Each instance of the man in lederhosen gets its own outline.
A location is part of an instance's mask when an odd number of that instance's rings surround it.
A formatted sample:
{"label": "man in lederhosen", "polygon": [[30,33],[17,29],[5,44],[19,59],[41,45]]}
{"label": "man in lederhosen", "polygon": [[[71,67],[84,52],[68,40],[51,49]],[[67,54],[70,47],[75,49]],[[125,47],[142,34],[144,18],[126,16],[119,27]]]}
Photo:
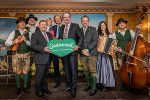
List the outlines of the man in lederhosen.
{"label": "man in lederhosen", "polygon": [[[118,20],[116,25],[118,28],[119,29],[108,37],[115,39],[119,40],[118,41],[117,46],[119,48],[115,49],[119,52],[116,53],[117,66],[120,68],[122,65],[122,63],[126,61],[125,55],[121,52],[124,52],[127,44],[132,40],[130,39],[134,39],[135,33],[133,30],[129,29],[126,28],[126,24],[129,22],[127,21],[122,18],[121,18],[119,19]],[[121,77],[120,76],[120,69],[119,71],[119,75],[121,83],[121,87],[120,90],[124,90],[125,89],[125,85],[122,81]],[[136,27],[139,28],[141,27],[141,23],[139,26]],[[140,36],[143,36],[141,33]]]}
{"label": "man in lederhosen", "polygon": [[[28,93],[27,85],[28,81],[28,77],[29,77],[28,73],[30,64],[30,59],[29,55],[30,57],[29,51],[30,51],[29,47],[30,43],[29,35],[26,29],[25,30],[26,24],[26,22],[24,18],[22,17],[20,17],[16,22],[19,28],[19,29],[12,32],[9,36],[5,43],[6,47],[7,46],[19,45],[17,50],[13,52],[12,60],[13,70],[16,74],[15,77],[17,86],[16,91],[16,93],[17,95],[21,93],[21,88],[20,84],[21,76],[21,72],[23,72],[24,88],[24,92],[27,93]],[[23,42],[18,45],[18,43],[19,43],[19,39],[16,37],[21,36],[22,36]]]}
{"label": "man in lederhosen", "polygon": [[[36,26],[36,21],[39,19],[32,14],[28,14],[30,15],[26,18],[26,22],[27,26],[26,24],[26,29],[29,30],[29,37],[31,41],[31,37],[33,33],[39,30],[39,28],[40,27]],[[30,66],[32,66],[33,62],[33,56],[34,52],[30,49]],[[28,83],[27,88],[30,88],[31,84],[31,78],[30,76]],[[31,69],[29,72],[29,75],[31,75]]]}
{"label": "man in lederhosen", "polygon": [[86,86],[84,89],[85,93],[86,92],[91,88],[90,83],[90,74],[92,78],[92,88],[90,92],[89,93],[90,97],[91,96],[95,95],[97,91],[96,88],[96,79],[97,75],[96,68],[97,52],[97,45],[98,35],[96,31],[96,28],[95,28],[91,26],[89,26],[89,17],[85,15],[81,18],[81,23],[83,27],[81,28],[82,40],[83,38],[82,43],[80,48],[81,52],[81,59],[83,66],[83,70],[84,72],[87,85]]}

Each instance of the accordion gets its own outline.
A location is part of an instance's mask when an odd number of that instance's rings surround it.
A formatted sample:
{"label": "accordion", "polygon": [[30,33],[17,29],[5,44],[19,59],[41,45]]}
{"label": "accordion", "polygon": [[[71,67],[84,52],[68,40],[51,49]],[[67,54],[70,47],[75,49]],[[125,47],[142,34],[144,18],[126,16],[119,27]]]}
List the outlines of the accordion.
{"label": "accordion", "polygon": [[115,39],[109,38],[105,36],[101,36],[98,38],[98,42],[97,47],[98,52],[103,53],[105,53],[109,55],[113,55],[114,52],[117,46],[117,40]]}

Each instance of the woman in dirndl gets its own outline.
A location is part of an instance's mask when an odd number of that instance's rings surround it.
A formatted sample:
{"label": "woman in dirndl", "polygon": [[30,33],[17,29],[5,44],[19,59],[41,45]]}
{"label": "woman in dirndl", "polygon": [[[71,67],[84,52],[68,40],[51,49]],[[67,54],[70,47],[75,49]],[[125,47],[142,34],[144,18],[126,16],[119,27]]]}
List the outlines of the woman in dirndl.
{"label": "woman in dirndl", "polygon": [[[97,87],[99,90],[103,90],[110,87],[112,88],[115,87],[115,82],[116,84],[115,80],[114,69],[113,59],[112,56],[105,53],[99,52],[98,55],[97,60],[97,64],[96,69],[98,74],[97,81]],[[100,37],[104,36],[109,37],[109,33],[110,35],[106,22],[103,21],[99,23],[98,30],[99,37]]]}

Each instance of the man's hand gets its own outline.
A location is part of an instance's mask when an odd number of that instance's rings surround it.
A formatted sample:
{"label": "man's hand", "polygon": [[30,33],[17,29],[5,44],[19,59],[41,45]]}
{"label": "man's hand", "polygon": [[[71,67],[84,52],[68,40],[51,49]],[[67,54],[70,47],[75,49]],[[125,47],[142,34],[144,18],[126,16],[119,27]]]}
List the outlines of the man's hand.
{"label": "man's hand", "polygon": [[74,48],[74,51],[79,49],[80,48],[76,45]]}
{"label": "man's hand", "polygon": [[141,29],[142,24],[139,24],[139,25],[135,27]]}
{"label": "man's hand", "polygon": [[123,51],[119,46],[118,50],[119,52],[123,52]]}
{"label": "man's hand", "polygon": [[27,42],[26,38],[25,37],[24,35],[23,38],[22,36],[23,41]]}
{"label": "man's hand", "polygon": [[12,43],[13,44],[18,44],[19,43],[19,39],[15,39]]}
{"label": "man's hand", "polygon": [[61,41],[62,41],[62,39],[58,39]]}
{"label": "man's hand", "polygon": [[85,49],[83,50],[82,51],[83,55],[88,56],[90,56],[89,52]]}
{"label": "man's hand", "polygon": [[51,52],[48,48],[50,47],[46,47],[45,46],[44,51],[47,52],[51,53]]}

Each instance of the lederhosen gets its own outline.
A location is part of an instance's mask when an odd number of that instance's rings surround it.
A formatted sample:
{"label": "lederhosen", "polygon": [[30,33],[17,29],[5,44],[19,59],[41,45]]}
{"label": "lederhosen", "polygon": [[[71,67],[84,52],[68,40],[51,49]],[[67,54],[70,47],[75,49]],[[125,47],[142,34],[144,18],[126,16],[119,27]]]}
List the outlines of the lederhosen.
{"label": "lederhosen", "polygon": [[[34,53],[30,48],[30,66],[32,66],[33,62],[33,57]],[[37,26],[35,30],[35,32],[40,30],[38,26]],[[31,29],[29,28],[31,27],[26,27],[27,30]]]}
{"label": "lederhosen", "polygon": [[[28,72],[30,67],[30,55],[29,51],[30,51],[29,47],[26,43],[25,41],[23,42],[18,46],[18,50],[15,52],[13,52],[12,60],[13,68],[13,72],[16,72],[24,70]],[[19,36],[21,36],[21,34],[18,29],[17,31],[16,29],[15,33],[14,40]],[[29,40],[29,34],[27,33],[24,35],[27,41],[28,40],[29,42],[30,38]]]}

